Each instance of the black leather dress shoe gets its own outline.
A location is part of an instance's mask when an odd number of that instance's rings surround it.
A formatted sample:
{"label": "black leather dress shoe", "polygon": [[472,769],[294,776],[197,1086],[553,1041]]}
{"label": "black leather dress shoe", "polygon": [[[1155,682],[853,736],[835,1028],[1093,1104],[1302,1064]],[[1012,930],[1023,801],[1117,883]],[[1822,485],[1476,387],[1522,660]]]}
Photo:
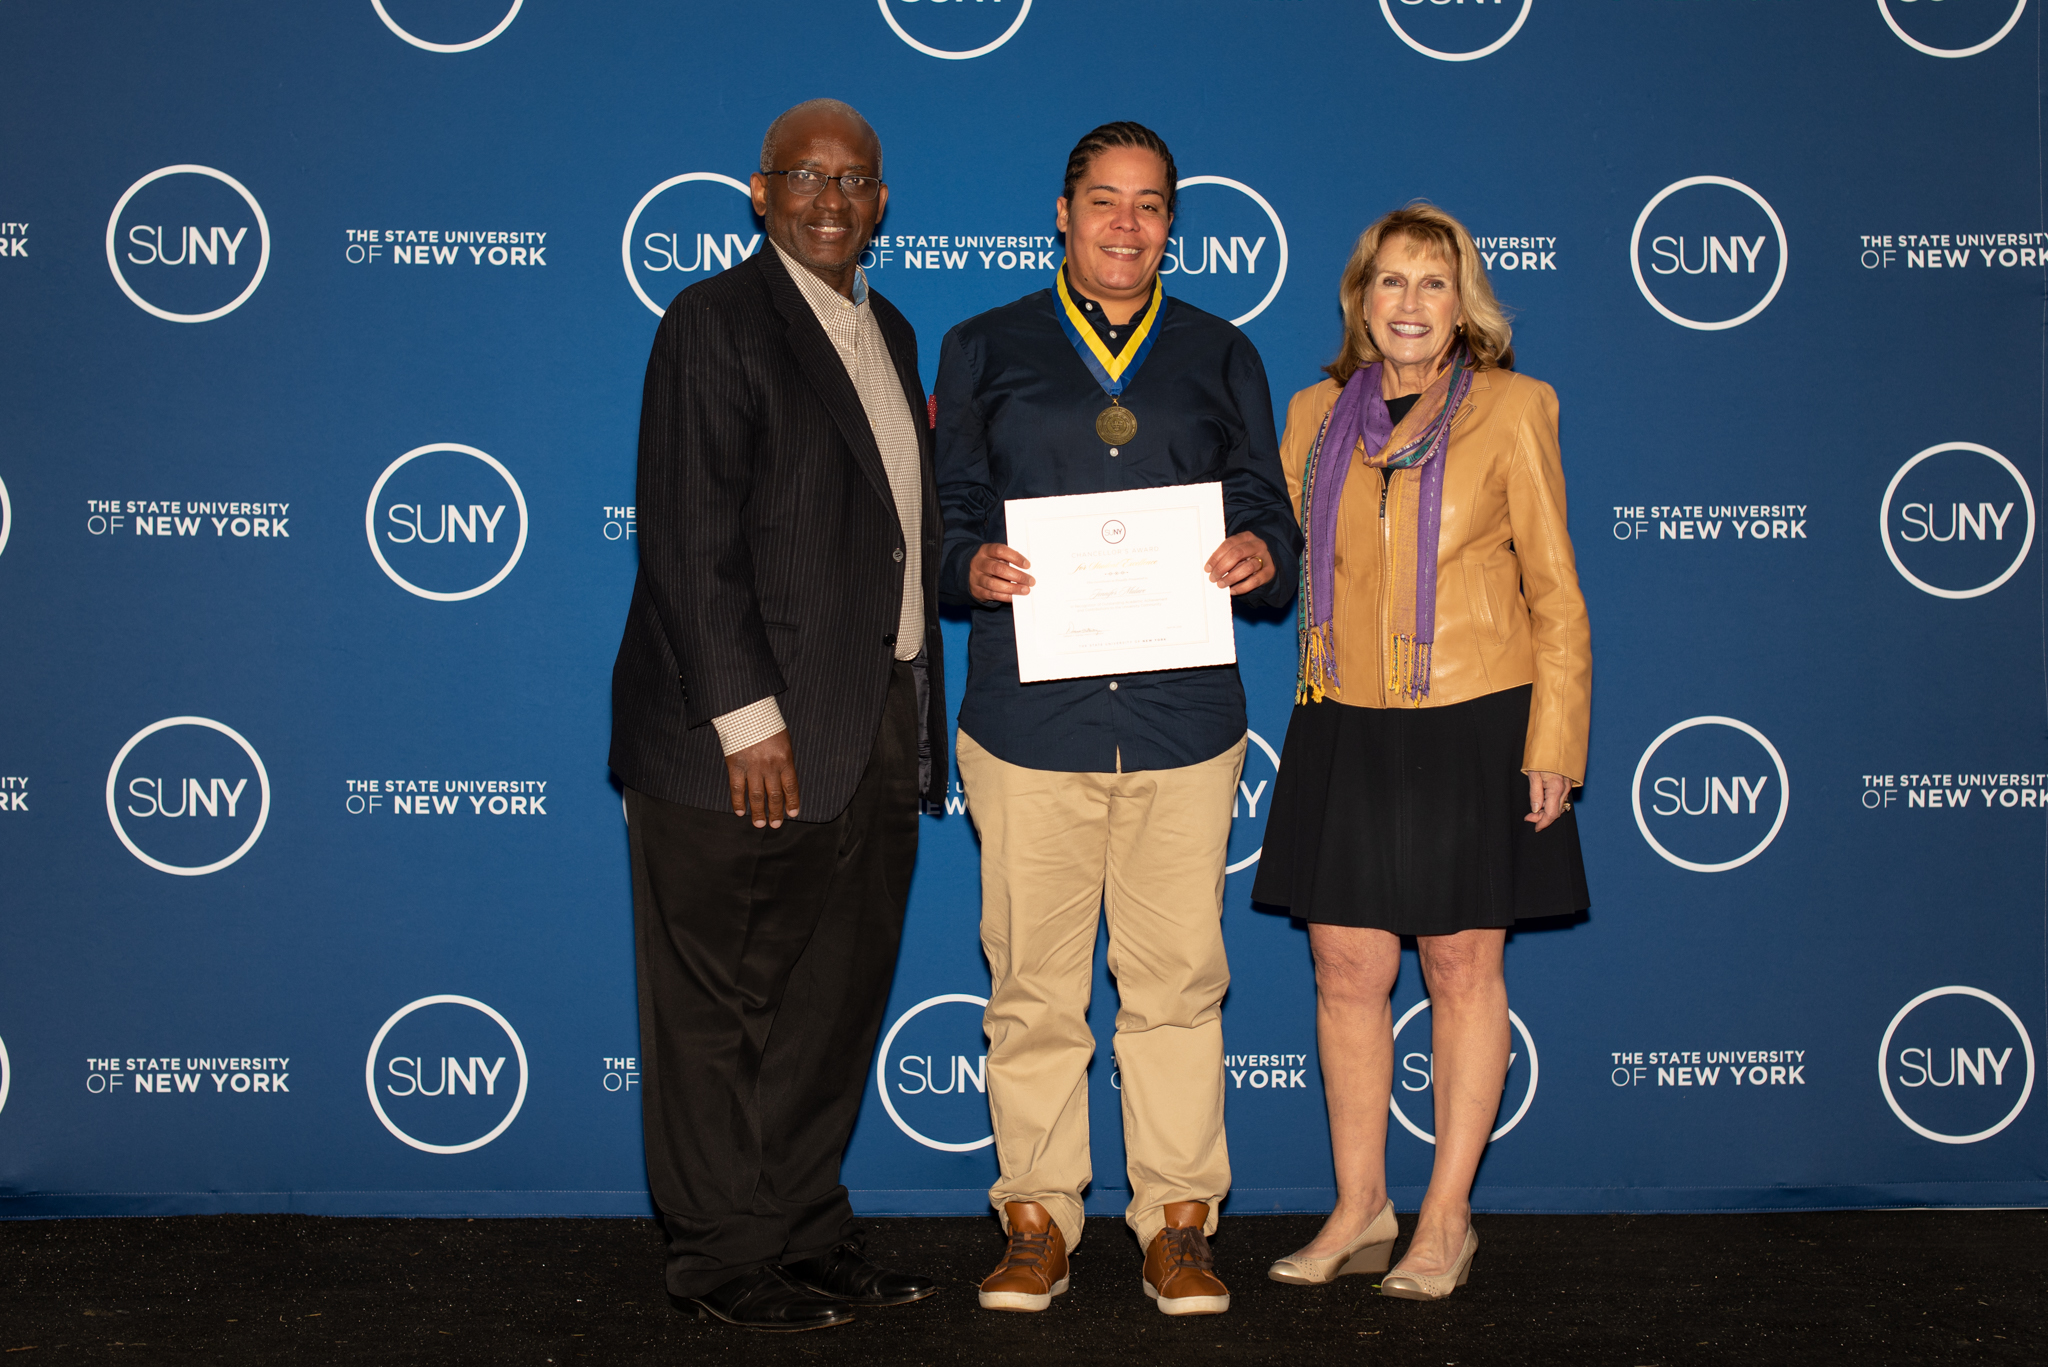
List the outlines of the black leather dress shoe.
{"label": "black leather dress shoe", "polygon": [[714,1318],[742,1328],[775,1332],[793,1332],[824,1328],[851,1322],[855,1316],[844,1306],[784,1279],[774,1267],[762,1267],[735,1277],[700,1297],[670,1297],[677,1310],[694,1308],[699,1318]]}
{"label": "black leather dress shoe", "polygon": [[928,1278],[882,1268],[868,1259],[859,1243],[846,1242],[817,1257],[781,1265],[780,1271],[797,1285],[837,1300],[865,1307],[893,1306],[910,1303],[935,1294],[940,1284]]}

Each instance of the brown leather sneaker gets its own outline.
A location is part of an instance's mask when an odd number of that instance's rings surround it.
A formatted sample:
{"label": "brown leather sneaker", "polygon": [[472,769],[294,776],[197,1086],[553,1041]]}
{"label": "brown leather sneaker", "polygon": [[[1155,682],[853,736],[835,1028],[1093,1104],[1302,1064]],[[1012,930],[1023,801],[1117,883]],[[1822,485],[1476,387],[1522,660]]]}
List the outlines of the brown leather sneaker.
{"label": "brown leather sneaker", "polygon": [[1006,1253],[994,1272],[979,1285],[979,1304],[984,1309],[1027,1312],[1047,1310],[1053,1297],[1067,1292],[1069,1284],[1068,1258],[1063,1235],[1043,1206],[1035,1202],[1006,1203],[1005,1209],[1010,1231]]}
{"label": "brown leather sneaker", "polygon": [[1147,1250],[1142,1279],[1143,1291],[1167,1315],[1218,1314],[1228,1310],[1231,1296],[1213,1270],[1213,1261],[1203,1229],[1209,1211],[1205,1202],[1182,1202],[1165,1205],[1162,1212],[1167,1225],[1155,1235]]}

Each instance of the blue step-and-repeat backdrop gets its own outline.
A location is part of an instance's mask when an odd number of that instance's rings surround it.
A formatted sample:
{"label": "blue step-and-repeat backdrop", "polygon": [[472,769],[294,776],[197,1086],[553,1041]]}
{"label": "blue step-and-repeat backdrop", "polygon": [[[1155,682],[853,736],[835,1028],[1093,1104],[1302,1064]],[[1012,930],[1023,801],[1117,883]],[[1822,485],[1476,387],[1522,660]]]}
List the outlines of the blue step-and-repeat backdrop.
{"label": "blue step-and-repeat backdrop", "polygon": [[[0,1215],[292,1210],[339,1213],[645,1213],[626,831],[607,756],[609,671],[635,570],[634,458],[641,376],[658,314],[678,290],[765,247],[743,191],[767,121],[802,97],[845,97],[880,130],[893,197],[866,267],[920,330],[926,384],[951,323],[1045,286],[1061,255],[1052,206],[1073,140],[1114,117],[1159,128],[1185,174],[1165,287],[1242,327],[1263,353],[1279,411],[1337,346],[1336,279],[1357,231],[1390,207],[1425,196],[1466,220],[1517,323],[1520,368],[1555,385],[1597,668],[1591,767],[1580,812],[1595,906],[1585,919],[1511,938],[1514,1059],[1475,1202],[1487,1210],[1669,1210],[2048,1202],[2048,1119],[2032,1100],[2043,1033],[2048,783],[2040,514],[2044,426],[2040,6],[2017,0],[1589,4],[1567,0],[788,0],[779,4],[435,0],[5,6],[0,27]],[[994,1168],[984,1087],[976,845],[956,787],[949,814],[927,819],[900,967],[845,1177],[869,1212],[979,1212]],[[1253,733],[1229,858],[1228,1100],[1238,1212],[1316,1209],[1333,1197],[1304,931],[1247,901],[1291,701],[1292,619],[1240,621]],[[1395,1196],[1412,1207],[1431,1158],[1430,1009],[1411,956],[1396,994]],[[1097,1211],[1124,1204],[1115,1073],[1106,1048],[1093,1070]],[[1102,978],[1093,1017],[1106,1042],[1115,998]],[[948,622],[957,702],[966,626]]]}

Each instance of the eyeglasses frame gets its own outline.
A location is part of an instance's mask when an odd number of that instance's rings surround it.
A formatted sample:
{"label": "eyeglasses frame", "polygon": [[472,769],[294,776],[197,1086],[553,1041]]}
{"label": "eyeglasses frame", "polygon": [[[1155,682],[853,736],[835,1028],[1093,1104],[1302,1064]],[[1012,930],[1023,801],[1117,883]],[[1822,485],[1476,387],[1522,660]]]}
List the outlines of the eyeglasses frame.
{"label": "eyeglasses frame", "polygon": [[[886,186],[886,182],[878,176],[855,173],[832,176],[824,175],[806,166],[779,171],[766,171],[759,173],[765,176],[779,176],[786,177],[799,172],[817,177],[824,183],[838,182],[841,194],[851,202],[868,202],[879,197],[881,192]],[[876,192],[873,197],[862,197],[848,192],[844,183],[848,178],[873,182]],[[815,195],[805,195],[795,190],[793,184],[785,179],[785,184],[791,186],[792,192],[803,198],[815,198],[824,192],[824,184],[821,183]]]}

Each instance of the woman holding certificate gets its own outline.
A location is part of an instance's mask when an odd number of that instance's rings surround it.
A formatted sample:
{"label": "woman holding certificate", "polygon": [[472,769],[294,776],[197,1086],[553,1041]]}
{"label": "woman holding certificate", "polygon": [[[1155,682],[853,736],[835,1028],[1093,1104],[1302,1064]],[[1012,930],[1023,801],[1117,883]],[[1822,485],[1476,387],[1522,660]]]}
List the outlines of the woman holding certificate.
{"label": "woman holding certificate", "polygon": [[1390,1003],[1405,935],[1416,937],[1432,1018],[1435,1155],[1431,1181],[1403,1262],[1380,1282],[1385,1296],[1441,1300],[1467,1279],[1478,1244],[1470,1219],[1469,1194],[1501,1097],[1512,1046],[1502,962],[1506,931],[1521,919],[1571,914],[1590,905],[1570,793],[1584,775],[1590,708],[1590,634],[1568,534],[1555,391],[1512,370],[1511,334],[1466,228],[1440,210],[1420,202],[1385,216],[1362,234],[1339,283],[1346,338],[1327,380],[1293,396],[1281,453],[1306,539],[1301,575],[1299,683],[1252,897],[1307,921],[1316,982],[1318,1035],[1339,1202],[1315,1241],[1270,1268],[1273,1280],[1308,1285],[1387,1269],[1398,1231],[1384,1176],[1394,1049]]}
{"label": "woman holding certificate", "polygon": [[1293,594],[1299,538],[1284,487],[1264,366],[1236,327],[1164,293],[1157,274],[1175,212],[1177,177],[1166,143],[1142,125],[1115,122],[1090,132],[1071,153],[1055,211],[1067,258],[1048,287],[960,324],[944,338],[936,388],[937,483],[946,525],[939,593],[974,608],[957,755],[982,854],[982,942],[991,969],[986,1076],[1000,1174],[990,1196],[1008,1238],[1007,1253],[979,1290],[985,1309],[1043,1311],[1068,1285],[1067,1254],[1082,1236],[1082,1193],[1090,1182],[1088,1072],[1096,1044],[1086,1018],[1099,916],[1107,909],[1110,966],[1120,997],[1115,1047],[1131,1193],[1126,1219],[1145,1250],[1141,1289],[1167,1314],[1220,1313],[1230,1303],[1206,1246],[1231,1179],[1224,1130],[1222,998],[1230,980],[1220,925],[1226,846],[1248,722],[1230,639],[1229,596],[1278,607]]}

